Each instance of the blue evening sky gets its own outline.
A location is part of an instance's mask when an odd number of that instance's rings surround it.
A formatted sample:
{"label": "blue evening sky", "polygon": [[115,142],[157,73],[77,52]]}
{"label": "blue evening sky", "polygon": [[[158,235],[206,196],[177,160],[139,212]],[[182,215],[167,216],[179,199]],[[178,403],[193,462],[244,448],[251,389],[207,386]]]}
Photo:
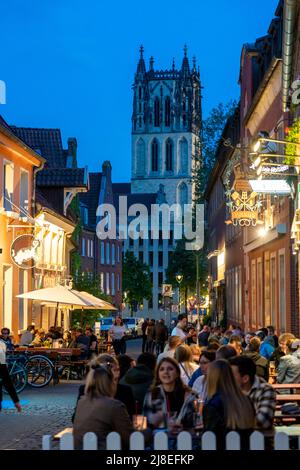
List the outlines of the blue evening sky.
{"label": "blue evening sky", "polygon": [[131,162],[131,127],[132,95],[131,88],[138,59],[140,43],[144,44],[146,64],[148,68],[149,56],[154,55],[156,69],[170,69],[173,56],[177,67],[181,66],[183,54],[183,44],[187,43],[190,62],[194,54],[200,67],[203,88],[203,109],[205,117],[211,108],[219,103],[238,97],[239,89],[237,84],[242,44],[266,34],[279,0],[153,0],[149,3],[138,0],[11,0],[0,3],[0,79],[5,81],[7,86],[7,105],[0,105],[0,112],[9,123],[20,126],[61,128],[64,146],[69,136],[76,136],[78,143],[78,166],[88,165],[90,171],[100,171],[102,162],[108,159],[112,162],[114,182],[129,181]]}

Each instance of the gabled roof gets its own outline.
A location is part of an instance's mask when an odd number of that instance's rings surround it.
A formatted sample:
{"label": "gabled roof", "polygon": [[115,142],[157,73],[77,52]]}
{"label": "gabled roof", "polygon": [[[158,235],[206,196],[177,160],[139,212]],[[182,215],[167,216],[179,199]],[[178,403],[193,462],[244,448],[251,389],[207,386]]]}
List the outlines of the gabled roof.
{"label": "gabled roof", "polygon": [[47,168],[37,174],[37,185],[41,187],[64,187],[68,188],[75,187],[86,187],[87,185],[86,170],[82,168]]}
{"label": "gabled roof", "polygon": [[89,173],[89,189],[87,192],[79,194],[80,204],[88,208],[88,223],[87,227],[94,228],[96,227],[96,213],[98,205],[99,196],[101,185],[102,173],[98,172],[99,173]]}
{"label": "gabled roof", "polygon": [[46,167],[57,168],[64,168],[66,165],[65,153],[62,145],[62,141],[60,129],[34,128],[11,126],[10,127],[13,133],[38,153],[40,153],[47,161],[45,165]]}

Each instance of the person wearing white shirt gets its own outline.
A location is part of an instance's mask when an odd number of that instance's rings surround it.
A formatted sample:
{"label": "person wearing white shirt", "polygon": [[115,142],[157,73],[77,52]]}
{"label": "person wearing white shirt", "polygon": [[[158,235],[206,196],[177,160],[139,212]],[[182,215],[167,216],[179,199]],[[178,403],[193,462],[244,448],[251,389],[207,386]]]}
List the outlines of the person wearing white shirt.
{"label": "person wearing white shirt", "polygon": [[186,340],[187,337],[189,337],[189,334],[184,331],[187,325],[187,318],[183,314],[179,314],[178,317],[178,322],[176,326],[174,328],[171,333],[171,336],[179,336],[182,340]]}

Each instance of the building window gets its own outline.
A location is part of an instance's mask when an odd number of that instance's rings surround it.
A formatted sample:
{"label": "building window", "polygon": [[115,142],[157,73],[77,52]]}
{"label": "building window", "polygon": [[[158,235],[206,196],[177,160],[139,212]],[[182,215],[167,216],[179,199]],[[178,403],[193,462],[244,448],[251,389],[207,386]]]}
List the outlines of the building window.
{"label": "building window", "polygon": [[143,87],[139,86],[139,98],[141,101],[142,97],[142,88]]}
{"label": "building window", "polygon": [[106,243],[106,264],[110,264],[110,244],[108,243]]}
{"label": "building window", "polygon": [[12,311],[13,289],[13,270],[12,266],[8,266],[4,265],[3,267],[2,290],[2,325],[12,330]]}
{"label": "building window", "polygon": [[271,258],[270,269],[271,267],[270,277],[271,275],[271,286],[270,284],[271,289],[271,293],[270,297],[271,303],[271,324],[274,325],[277,323],[277,317],[276,312],[277,314],[276,294],[277,291],[276,286],[276,280],[277,282],[276,275],[276,260],[275,256]]}
{"label": "building window", "polygon": [[155,139],[154,139],[151,146],[151,168],[153,172],[157,172],[158,170],[158,141]]}
{"label": "building window", "polygon": [[114,295],[115,295],[115,273],[111,273],[111,294]]}
{"label": "building window", "polygon": [[158,272],[158,286],[161,287],[162,287],[163,281],[163,274],[162,272]]}
{"label": "building window", "polygon": [[118,272],[117,277],[117,287],[119,293],[121,287],[120,284],[120,275]]}
{"label": "building window", "polygon": [[182,174],[187,174],[188,172],[188,143],[186,139],[184,137],[182,140],[181,138],[179,145],[180,165],[180,170]]}
{"label": "building window", "polygon": [[168,242],[169,245],[172,246],[174,242],[174,233],[171,229],[170,231],[170,236]]}
{"label": "building window", "polygon": [[188,189],[187,185],[183,182],[178,186],[178,202],[182,208],[182,210],[184,209],[184,205],[187,204],[188,204]]}
{"label": "building window", "polygon": [[165,126],[168,127],[170,126],[170,108],[171,110],[170,102],[170,98],[168,95],[165,100]]}
{"label": "building window", "polygon": [[280,327],[281,331],[286,331],[286,291],[285,270],[285,255],[280,253],[279,256],[279,287],[280,285],[279,292],[279,317]]}
{"label": "building window", "polygon": [[166,171],[173,171],[173,143],[171,139],[168,139],[166,143]]}
{"label": "building window", "polygon": [[137,143],[136,154],[136,175],[139,176],[144,176],[145,172],[145,143],[143,139],[139,139]]}
{"label": "building window", "polygon": [[94,240],[90,240],[90,255],[92,259],[94,256]]}
{"label": "building window", "polygon": [[29,201],[29,177],[28,172],[22,169],[21,168],[20,183],[20,203],[21,215],[26,216],[29,210],[28,199]]}
{"label": "building window", "polygon": [[114,242],[111,246],[111,251],[112,249],[111,253],[112,259],[112,264],[114,267],[115,263],[115,246]]}
{"label": "building window", "polygon": [[110,274],[108,273],[106,273],[106,294],[109,295],[110,293]]}
{"label": "building window", "polygon": [[117,249],[117,262],[120,263],[120,247],[118,244]]}
{"label": "building window", "polygon": [[12,211],[13,192],[14,168],[13,164],[9,162],[5,162],[4,165],[4,174],[3,195],[3,207],[4,207],[6,211]]}
{"label": "building window", "polygon": [[257,260],[257,308],[258,320],[257,318],[258,323],[258,327],[262,327],[263,325],[263,283],[262,266],[262,262],[261,258]]}
{"label": "building window", "polygon": [[265,267],[264,271],[265,275],[264,290],[264,311],[265,317],[263,323],[265,325],[269,325],[271,324],[270,311],[270,264],[269,253],[265,253]]}
{"label": "building window", "polygon": [[158,267],[163,267],[163,253],[164,252],[160,251],[158,253]]}
{"label": "building window", "polygon": [[150,267],[153,267],[153,252],[151,252],[153,251],[149,252],[149,263]]}
{"label": "building window", "polygon": [[105,264],[105,246],[104,242],[101,242],[101,264]]}
{"label": "building window", "polygon": [[82,237],[82,256],[85,257],[86,255],[86,241],[85,237]]}
{"label": "building window", "polygon": [[251,307],[252,313],[252,325],[255,329],[257,325],[257,316],[256,291],[256,283],[257,279],[256,270],[256,260],[252,260],[251,265],[251,303],[252,303]]}
{"label": "building window", "polygon": [[160,125],[160,104],[159,99],[160,98],[156,97],[154,103],[154,125],[155,127],[159,127]]}
{"label": "building window", "polygon": [[101,292],[105,293],[104,292],[104,273],[102,272],[100,272],[100,284]]}

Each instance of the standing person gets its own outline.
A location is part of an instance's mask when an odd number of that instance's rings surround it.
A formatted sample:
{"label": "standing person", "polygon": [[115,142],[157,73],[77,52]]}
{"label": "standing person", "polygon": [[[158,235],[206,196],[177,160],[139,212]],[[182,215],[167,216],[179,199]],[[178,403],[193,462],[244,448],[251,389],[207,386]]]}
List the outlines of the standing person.
{"label": "standing person", "polygon": [[125,339],[126,331],[126,327],[124,326],[122,318],[119,316],[117,316],[114,323],[111,328],[110,327],[109,333],[112,338],[112,344],[116,355],[123,354],[127,353],[126,352],[126,343]]}
{"label": "standing person", "polygon": [[210,334],[210,329],[208,325],[204,325],[202,330],[200,332],[198,336],[198,340],[199,346],[206,346],[208,345],[208,341]]}
{"label": "standing person", "polygon": [[249,398],[243,394],[237,384],[228,361],[221,359],[213,362],[209,365],[207,375],[207,399],[203,408],[203,417],[204,431],[211,431],[216,434],[217,442],[217,449],[225,449],[225,436],[228,431],[234,430],[239,431],[240,436],[248,438],[254,429],[255,425],[255,415],[253,406]]}
{"label": "standing person", "polygon": [[98,341],[96,336],[94,333],[92,328],[88,326],[86,326],[85,330],[85,334],[89,339],[89,345],[88,358],[90,358],[94,355],[97,355],[98,351]]}
{"label": "standing person", "polygon": [[158,355],[163,352],[165,344],[168,339],[168,330],[166,326],[165,327],[165,323],[164,319],[160,319],[158,323],[155,325],[154,330],[155,339],[156,347],[156,354]]}
{"label": "standing person", "polygon": [[187,324],[187,320],[186,315],[182,314],[179,314],[178,317],[178,322],[176,326],[173,329],[171,333],[171,336],[178,336],[184,341],[191,336],[191,335],[186,332]]}
{"label": "standing person", "polygon": [[146,352],[145,351],[147,338],[146,330],[149,323],[149,318],[145,318],[147,319],[143,322],[141,327],[142,331],[142,353]]}
{"label": "standing person", "polygon": [[22,411],[19,399],[9,373],[6,363],[6,355],[7,347],[4,341],[0,338],[0,412],[2,408],[2,398],[3,400],[2,391],[2,386],[6,387],[6,390],[10,396],[18,412]]}
{"label": "standing person", "polygon": [[145,397],[143,409],[143,413],[147,418],[148,425],[152,428],[164,428],[166,425],[166,415],[169,413],[177,413],[177,419],[183,427],[190,428],[193,426],[193,414],[195,410],[194,404],[196,396],[182,381],[180,377],[180,369],[176,360],[169,357],[161,360],[156,369],[154,381],[150,391],[148,391]]}
{"label": "standing person", "polygon": [[155,320],[153,319],[151,319],[147,327],[146,332],[147,339],[146,344],[146,352],[148,352],[152,353],[154,348],[155,329]]}

